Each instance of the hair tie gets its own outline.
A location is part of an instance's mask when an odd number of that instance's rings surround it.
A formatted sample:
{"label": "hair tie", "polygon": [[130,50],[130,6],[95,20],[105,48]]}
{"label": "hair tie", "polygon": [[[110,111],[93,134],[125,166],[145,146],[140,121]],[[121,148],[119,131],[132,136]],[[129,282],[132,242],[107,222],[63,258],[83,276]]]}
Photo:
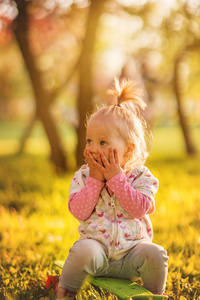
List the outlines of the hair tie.
{"label": "hair tie", "polygon": [[122,106],[119,104],[114,105],[120,107]]}

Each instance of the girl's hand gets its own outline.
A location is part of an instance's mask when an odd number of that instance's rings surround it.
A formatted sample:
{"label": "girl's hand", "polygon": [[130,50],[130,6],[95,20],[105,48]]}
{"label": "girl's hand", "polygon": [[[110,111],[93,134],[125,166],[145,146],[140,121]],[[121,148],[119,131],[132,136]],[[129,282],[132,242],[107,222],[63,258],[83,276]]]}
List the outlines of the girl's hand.
{"label": "girl's hand", "polygon": [[104,175],[103,174],[99,168],[99,166],[102,166],[102,163],[100,154],[97,155],[97,161],[95,160],[90,151],[86,150],[84,150],[84,155],[86,159],[90,170],[89,172],[89,176],[101,181],[104,181],[105,179]]}
{"label": "girl's hand", "polygon": [[109,151],[109,161],[106,157],[104,153],[100,153],[101,157],[101,158],[103,165],[99,165],[98,167],[99,169],[102,173],[107,181],[116,175],[120,173],[124,172],[123,168],[120,166],[118,157],[117,150],[112,148],[110,148]]}

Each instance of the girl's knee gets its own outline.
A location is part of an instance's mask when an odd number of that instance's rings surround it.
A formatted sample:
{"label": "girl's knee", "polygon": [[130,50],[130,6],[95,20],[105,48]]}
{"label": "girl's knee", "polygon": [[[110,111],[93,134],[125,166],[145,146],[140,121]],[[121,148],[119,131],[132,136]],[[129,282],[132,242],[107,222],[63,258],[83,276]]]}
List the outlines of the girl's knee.
{"label": "girl's knee", "polygon": [[136,245],[135,249],[133,249],[132,256],[133,261],[140,266],[141,266],[145,263],[156,266],[157,265],[167,266],[168,256],[167,257],[167,252],[163,247],[156,244],[144,241],[142,241],[142,242]]}
{"label": "girl's knee", "polygon": [[105,252],[103,248],[100,243],[94,240],[90,239],[87,240],[81,240],[77,241],[74,245],[70,250],[69,256],[75,260],[76,260],[83,263],[81,264],[87,264],[91,262],[91,261],[95,262],[96,260],[101,261],[99,260],[104,260],[105,254]]}
{"label": "girl's knee", "polygon": [[153,263],[154,264],[161,264],[167,266],[167,262],[169,258],[167,255],[167,251],[161,246],[157,245],[158,244],[149,243],[148,246],[144,246],[145,255],[145,259]]}
{"label": "girl's knee", "polygon": [[108,264],[106,255],[104,249],[99,242],[96,241],[91,239],[87,239],[89,240],[80,240],[76,242],[74,246],[70,249],[69,259],[70,263],[73,259],[74,263],[74,264],[78,265],[81,270],[93,275],[99,270],[107,266]]}

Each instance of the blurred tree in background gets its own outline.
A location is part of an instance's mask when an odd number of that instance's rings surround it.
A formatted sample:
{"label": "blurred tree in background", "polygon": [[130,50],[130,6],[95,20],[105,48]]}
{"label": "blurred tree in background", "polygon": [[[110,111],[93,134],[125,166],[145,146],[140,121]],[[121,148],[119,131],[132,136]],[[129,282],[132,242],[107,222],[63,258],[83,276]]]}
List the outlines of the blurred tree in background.
{"label": "blurred tree in background", "polygon": [[145,91],[145,98],[149,105],[146,115],[151,124],[173,124],[178,120],[182,130],[186,148],[188,154],[194,154],[196,150],[190,131],[190,125],[199,124],[200,106],[199,97],[200,87],[199,83],[200,75],[199,71],[200,59],[199,55],[200,39],[200,2],[192,0],[157,1],[113,0],[70,0],[66,1],[58,0],[14,0],[5,0],[0,3],[0,41],[1,45],[0,54],[1,59],[0,68],[0,119],[10,119],[20,117],[29,121],[21,143],[21,152],[37,118],[43,125],[51,150],[51,159],[58,170],[66,170],[68,163],[68,159],[57,124],[62,119],[76,129],[77,135],[77,165],[83,164],[83,152],[85,141],[85,115],[96,105],[110,100],[105,91],[110,88],[114,76],[126,76],[132,79],[136,79]]}
{"label": "blurred tree in background", "polygon": [[35,100],[36,104],[36,114],[41,120],[43,125],[50,144],[51,150],[51,158],[56,167],[57,168],[65,170],[66,169],[65,158],[61,145],[57,130],[50,112],[50,105],[54,99],[54,95],[43,85],[41,72],[38,68],[34,53],[31,47],[31,44],[29,38],[29,30],[30,19],[28,11],[30,3],[28,1],[20,0],[15,0],[16,6],[18,13],[13,23],[13,30],[24,60],[27,70],[29,74]]}

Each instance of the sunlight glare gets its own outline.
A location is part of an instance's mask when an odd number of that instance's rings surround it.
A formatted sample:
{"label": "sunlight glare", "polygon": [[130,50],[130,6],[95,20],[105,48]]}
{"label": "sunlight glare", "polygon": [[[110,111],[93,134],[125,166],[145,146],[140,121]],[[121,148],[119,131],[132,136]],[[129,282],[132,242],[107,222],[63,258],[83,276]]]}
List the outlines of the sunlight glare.
{"label": "sunlight glare", "polygon": [[13,2],[12,5],[10,5],[6,3],[2,3],[0,7],[0,16],[2,16],[6,17],[10,19],[14,19],[16,17],[17,13],[16,5]]}
{"label": "sunlight glare", "polygon": [[[177,4],[177,1],[175,0],[158,0],[160,1],[152,0],[140,0],[142,1],[134,0],[117,0],[119,3],[125,6],[129,6],[133,5],[140,6],[144,5],[149,2],[162,2],[166,5],[170,7],[172,7]],[[192,0],[194,1],[196,0]]]}
{"label": "sunlight glare", "polygon": [[139,6],[140,5],[141,6],[147,3],[149,1],[147,0],[142,0],[139,2],[136,0],[116,0],[123,5],[127,6],[134,5],[134,4]]}

